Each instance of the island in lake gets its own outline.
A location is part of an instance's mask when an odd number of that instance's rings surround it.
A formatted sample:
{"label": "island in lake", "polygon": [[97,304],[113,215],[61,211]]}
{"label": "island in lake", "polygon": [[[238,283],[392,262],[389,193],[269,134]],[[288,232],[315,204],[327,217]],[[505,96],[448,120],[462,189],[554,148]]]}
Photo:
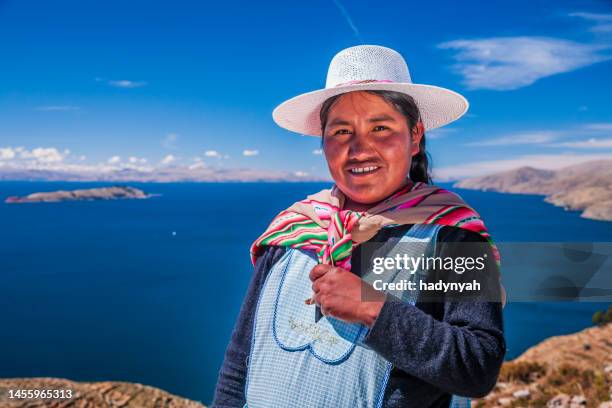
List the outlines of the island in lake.
{"label": "island in lake", "polygon": [[26,196],[13,196],[9,197],[4,201],[7,203],[26,203],[49,202],[76,201],[103,200],[126,199],[145,199],[152,196],[137,188],[126,186],[113,186],[111,187],[105,187],[86,189],[79,189],[66,191],[62,190],[50,192],[39,192],[30,194]]}
{"label": "island in lake", "polygon": [[578,210],[582,211],[581,217],[598,220],[612,221],[612,160],[597,160],[570,166],[555,170],[547,170],[530,167],[523,167],[507,171],[479,177],[470,178],[456,182],[454,186],[460,188],[526,194],[538,194],[545,195],[545,201],[569,210]]}

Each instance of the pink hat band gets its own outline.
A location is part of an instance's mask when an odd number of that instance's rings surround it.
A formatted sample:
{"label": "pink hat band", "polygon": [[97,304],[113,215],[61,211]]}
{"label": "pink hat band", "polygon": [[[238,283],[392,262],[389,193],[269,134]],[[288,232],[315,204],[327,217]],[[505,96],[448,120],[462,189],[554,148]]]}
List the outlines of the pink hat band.
{"label": "pink hat band", "polygon": [[335,87],[351,85],[357,84],[374,83],[393,83],[396,81],[388,80],[383,80],[368,79],[364,80],[354,80],[342,83],[336,84]]}

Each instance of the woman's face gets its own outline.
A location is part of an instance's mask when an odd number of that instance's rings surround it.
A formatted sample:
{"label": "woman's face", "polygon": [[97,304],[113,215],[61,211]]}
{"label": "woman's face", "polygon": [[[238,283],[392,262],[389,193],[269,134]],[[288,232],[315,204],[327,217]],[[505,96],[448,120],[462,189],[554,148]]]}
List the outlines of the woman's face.
{"label": "woman's face", "polygon": [[419,152],[419,144],[424,131],[420,121],[414,129],[412,139],[406,117],[378,95],[357,91],[342,95],[333,105],[329,111],[324,133],[323,148],[332,178],[340,189],[347,197],[345,208],[363,210],[384,199],[405,185],[410,168],[412,156]]}

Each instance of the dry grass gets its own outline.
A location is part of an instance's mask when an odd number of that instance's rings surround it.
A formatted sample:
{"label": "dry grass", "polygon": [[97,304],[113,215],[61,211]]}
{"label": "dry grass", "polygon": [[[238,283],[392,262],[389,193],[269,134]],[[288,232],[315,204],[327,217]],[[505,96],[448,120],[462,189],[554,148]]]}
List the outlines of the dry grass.
{"label": "dry grass", "polygon": [[545,375],[547,370],[546,368],[546,364],[542,364],[538,362],[508,362],[503,365],[501,369],[498,381],[505,382],[519,382],[524,384],[528,384]]}
{"label": "dry grass", "polygon": [[[560,394],[571,396],[584,396],[589,407],[596,407],[602,402],[611,400],[612,373],[605,373],[604,368],[612,365],[612,325],[608,324],[587,329],[575,334],[551,338],[533,347],[516,359],[503,364],[496,388],[485,398],[474,402],[473,406],[484,408],[500,406],[500,399],[507,399],[508,407],[545,407],[550,400]],[[514,397],[513,393],[520,390],[529,390],[529,396],[521,398]]]}

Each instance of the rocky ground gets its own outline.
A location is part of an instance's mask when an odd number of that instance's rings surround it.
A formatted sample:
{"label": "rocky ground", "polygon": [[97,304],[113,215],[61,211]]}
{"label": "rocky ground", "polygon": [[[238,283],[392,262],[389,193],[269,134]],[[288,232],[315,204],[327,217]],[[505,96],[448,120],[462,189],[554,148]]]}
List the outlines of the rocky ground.
{"label": "rocky ground", "polygon": [[[0,379],[0,407],[5,408],[105,408],[206,408],[201,403],[176,396],[159,389],[141,384],[124,382],[77,382],[64,379],[50,378],[16,378],[12,379]],[[9,390],[66,390],[72,390],[72,398],[60,399],[43,399],[39,398],[23,399],[11,399]]]}
{"label": "rocky ground", "polygon": [[474,401],[472,407],[544,407],[567,408],[591,407],[600,408],[612,408],[612,323],[605,326],[590,328],[575,334],[550,338],[529,349],[517,359],[504,363],[498,382],[493,392],[483,399]]}

